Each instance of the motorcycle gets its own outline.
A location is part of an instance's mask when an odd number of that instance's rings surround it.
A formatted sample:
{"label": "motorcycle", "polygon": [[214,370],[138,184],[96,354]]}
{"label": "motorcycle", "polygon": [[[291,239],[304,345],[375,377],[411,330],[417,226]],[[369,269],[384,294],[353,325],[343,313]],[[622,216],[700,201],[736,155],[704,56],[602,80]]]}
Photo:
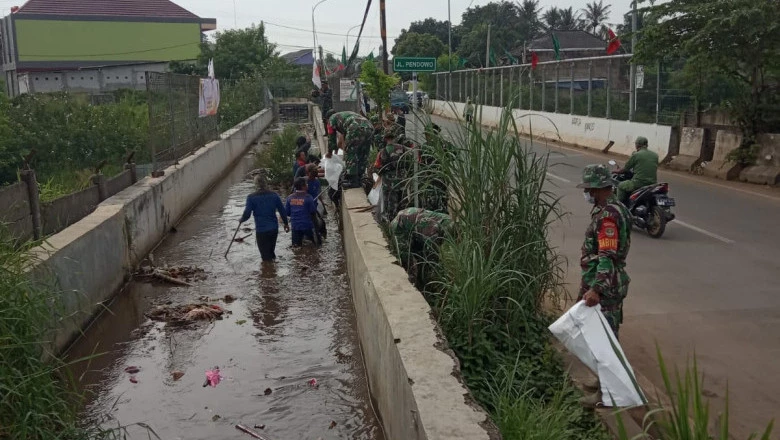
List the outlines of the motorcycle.
{"label": "motorcycle", "polygon": [[[670,209],[676,205],[675,199],[668,196],[669,184],[664,182],[641,187],[633,192],[629,197],[627,206],[632,216],[633,225],[641,229],[646,229],[651,238],[659,238],[663,235],[667,223],[675,219],[675,215]],[[612,172],[613,180],[619,183],[631,179],[634,175],[629,171],[621,173]],[[609,164],[615,167],[617,163],[610,159]]]}

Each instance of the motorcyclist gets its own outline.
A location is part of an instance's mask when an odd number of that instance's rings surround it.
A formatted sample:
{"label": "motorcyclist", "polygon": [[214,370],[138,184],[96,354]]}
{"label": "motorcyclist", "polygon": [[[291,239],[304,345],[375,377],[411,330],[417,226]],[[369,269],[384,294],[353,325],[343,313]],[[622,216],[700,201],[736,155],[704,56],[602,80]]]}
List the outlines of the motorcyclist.
{"label": "motorcyclist", "polygon": [[632,172],[634,176],[630,179],[619,183],[617,189],[618,200],[627,205],[631,194],[636,190],[645,186],[657,183],[657,173],[659,158],[656,153],[648,149],[648,141],[646,137],[640,136],[635,139],[636,152],[634,152],[623,168],[615,171],[616,174],[621,174],[627,172]]}

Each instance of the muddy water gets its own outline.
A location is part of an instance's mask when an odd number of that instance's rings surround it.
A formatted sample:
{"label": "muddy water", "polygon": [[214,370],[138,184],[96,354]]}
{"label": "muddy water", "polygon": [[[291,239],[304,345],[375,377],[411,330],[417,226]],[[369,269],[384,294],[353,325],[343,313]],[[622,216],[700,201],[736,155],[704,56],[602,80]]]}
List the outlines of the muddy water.
{"label": "muddy water", "polygon": [[[197,266],[205,269],[207,278],[187,288],[133,281],[69,352],[71,359],[95,353],[106,353],[77,367],[74,373],[91,395],[85,410],[85,419],[100,420],[108,426],[127,425],[130,438],[148,438],[146,429],[134,423],[145,423],[163,439],[241,439],[250,437],[234,428],[237,424],[266,426],[255,430],[270,440],[327,439],[384,439],[383,433],[371,406],[356,330],[341,241],[331,207],[328,238],[321,248],[290,249],[290,235],[280,231],[275,265],[262,265],[253,234],[243,243],[234,243],[227,260],[223,256],[242,211],[246,195],[252,191],[251,183],[242,179],[253,163],[249,157],[238,165],[153,253],[156,266]],[[198,303],[204,295],[230,313],[222,320],[182,326],[149,321],[143,314],[155,305]],[[225,379],[215,387],[204,387],[205,371],[218,365]],[[131,383],[128,365],[140,368]],[[173,370],[185,373],[178,381],[172,378]],[[237,299],[227,304],[222,298],[230,294]],[[312,377],[320,384],[316,389],[307,383]]]}

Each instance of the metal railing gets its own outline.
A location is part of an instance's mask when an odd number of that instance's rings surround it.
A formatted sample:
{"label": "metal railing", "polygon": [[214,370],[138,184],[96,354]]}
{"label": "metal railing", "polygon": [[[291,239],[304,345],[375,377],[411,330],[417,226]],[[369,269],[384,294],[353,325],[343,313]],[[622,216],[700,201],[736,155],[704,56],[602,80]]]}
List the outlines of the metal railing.
{"label": "metal railing", "polygon": [[[469,97],[477,105],[504,107],[511,104],[512,108],[623,120],[629,120],[631,115],[630,54],[596,57],[540,62],[533,68],[531,64],[510,65],[483,69],[469,69],[450,72],[438,72],[434,74],[433,90],[428,90],[429,95],[441,100],[463,102]],[[691,107],[693,100],[687,92],[665,87],[669,82],[670,73],[660,63],[653,66],[640,66],[634,104],[634,121],[670,125],[678,124],[680,115]]]}

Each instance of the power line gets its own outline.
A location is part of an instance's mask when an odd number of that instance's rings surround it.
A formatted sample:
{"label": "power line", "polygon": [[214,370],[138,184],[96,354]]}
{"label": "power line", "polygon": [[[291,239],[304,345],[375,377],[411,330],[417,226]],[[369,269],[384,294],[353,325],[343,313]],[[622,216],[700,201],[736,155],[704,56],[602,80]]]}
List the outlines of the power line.
{"label": "power line", "polygon": [[[263,20],[263,23],[282,28],[309,33],[312,31],[309,29],[300,28],[286,25],[279,24]],[[317,31],[317,34],[329,35],[334,36],[345,37],[348,35],[346,34],[333,33],[329,32]],[[370,35],[365,35],[362,37],[371,38],[381,38],[380,36]],[[388,38],[397,38],[397,36],[389,36],[388,34]]]}

